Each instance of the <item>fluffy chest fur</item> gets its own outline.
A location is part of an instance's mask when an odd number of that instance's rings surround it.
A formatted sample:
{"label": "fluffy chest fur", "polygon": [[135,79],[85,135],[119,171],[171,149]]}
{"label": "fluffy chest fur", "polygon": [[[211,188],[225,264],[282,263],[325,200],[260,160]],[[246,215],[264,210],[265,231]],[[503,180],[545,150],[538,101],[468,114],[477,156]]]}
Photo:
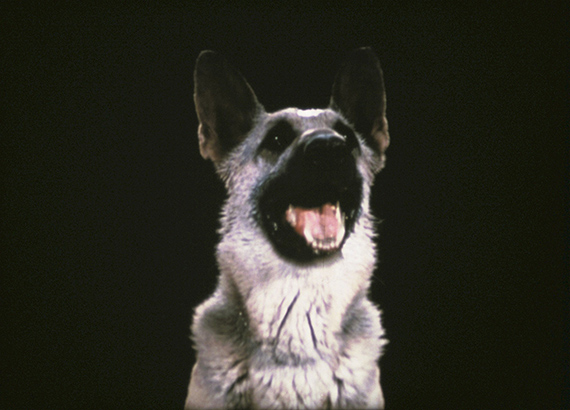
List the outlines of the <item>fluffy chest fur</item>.
{"label": "fluffy chest fur", "polygon": [[381,329],[373,323],[379,323],[379,318],[361,316],[362,294],[354,296],[351,301],[342,297],[348,293],[340,291],[344,284],[340,282],[323,281],[318,284],[310,284],[299,281],[295,284],[284,284],[266,292],[262,300],[269,309],[264,309],[256,319],[256,325],[252,326],[255,338],[259,340],[258,349],[252,352],[249,371],[249,386],[254,393],[253,401],[263,407],[296,407],[323,408],[357,406],[366,407],[368,403],[364,397],[360,397],[356,392],[366,386],[374,387],[377,376],[375,361],[380,354],[381,340]]}
{"label": "fluffy chest fur", "polygon": [[[348,291],[345,283],[330,284],[332,280],[296,280],[289,278],[282,281],[274,281],[266,289],[253,291],[245,301],[235,292],[235,285],[224,280],[227,294],[218,293],[199,309],[194,330],[201,355],[201,370],[207,379],[221,387],[209,399],[212,404],[218,403],[220,407],[248,407],[254,404],[260,408],[281,408],[302,407],[315,408],[376,407],[381,401],[376,363],[383,343],[378,311],[365,299],[365,290],[353,285],[354,293]],[[345,297],[352,293],[352,298]]]}

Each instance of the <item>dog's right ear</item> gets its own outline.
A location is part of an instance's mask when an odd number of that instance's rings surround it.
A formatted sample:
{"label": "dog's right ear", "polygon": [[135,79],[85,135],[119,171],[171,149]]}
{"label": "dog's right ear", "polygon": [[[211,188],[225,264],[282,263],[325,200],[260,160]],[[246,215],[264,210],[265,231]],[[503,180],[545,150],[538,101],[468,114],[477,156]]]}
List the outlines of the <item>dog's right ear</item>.
{"label": "dog's right ear", "polygon": [[244,139],[253,126],[255,118],[264,110],[263,106],[259,103],[253,91],[243,76],[218,53],[211,51],[202,51],[197,60],[194,73],[194,98],[199,124],[198,135],[201,155],[217,164],[238,144]]}
{"label": "dog's right ear", "polygon": [[368,46],[353,51],[344,62],[337,75],[333,86],[330,107],[340,112],[355,128],[365,139],[367,143],[374,151],[379,159],[379,165],[377,171],[383,167],[385,160],[385,152],[390,142],[388,130],[388,123],[386,117],[386,98],[382,70],[376,54]]}

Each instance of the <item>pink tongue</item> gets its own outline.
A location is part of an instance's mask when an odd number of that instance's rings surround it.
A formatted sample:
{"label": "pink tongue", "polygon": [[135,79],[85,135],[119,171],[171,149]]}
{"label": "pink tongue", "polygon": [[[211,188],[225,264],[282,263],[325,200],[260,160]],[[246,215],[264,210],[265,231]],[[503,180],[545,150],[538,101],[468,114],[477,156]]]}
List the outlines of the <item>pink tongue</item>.
{"label": "pink tongue", "polygon": [[336,214],[336,208],[331,204],[326,204],[319,208],[306,209],[297,207],[288,209],[286,216],[287,220],[298,234],[308,239],[308,236],[321,241],[329,239],[336,239],[339,229],[340,222]]}

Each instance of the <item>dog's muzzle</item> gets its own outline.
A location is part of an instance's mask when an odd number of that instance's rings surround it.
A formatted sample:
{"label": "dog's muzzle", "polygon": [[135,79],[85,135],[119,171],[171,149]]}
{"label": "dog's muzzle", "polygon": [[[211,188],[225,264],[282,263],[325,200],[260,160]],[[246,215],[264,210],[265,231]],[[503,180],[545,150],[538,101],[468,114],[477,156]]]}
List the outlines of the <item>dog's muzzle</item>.
{"label": "dog's muzzle", "polygon": [[352,228],[360,207],[361,193],[361,179],[357,172],[356,161],[360,151],[356,137],[344,136],[330,129],[318,129],[305,132],[300,138],[290,157],[285,163],[285,168],[264,184],[259,204],[262,224],[278,250],[287,256],[301,259],[330,254],[340,250]]}
{"label": "dog's muzzle", "polygon": [[[286,220],[293,228],[295,232],[304,238],[307,244],[317,253],[330,252],[340,248],[345,234],[345,223],[346,215],[341,209],[340,203],[337,199],[336,203],[326,203],[321,206],[306,208],[290,204],[286,212]],[[327,130],[307,131],[301,138],[303,154],[303,167],[306,175],[320,176],[323,180],[341,180],[343,172],[342,167],[346,162],[350,152],[346,137]]]}

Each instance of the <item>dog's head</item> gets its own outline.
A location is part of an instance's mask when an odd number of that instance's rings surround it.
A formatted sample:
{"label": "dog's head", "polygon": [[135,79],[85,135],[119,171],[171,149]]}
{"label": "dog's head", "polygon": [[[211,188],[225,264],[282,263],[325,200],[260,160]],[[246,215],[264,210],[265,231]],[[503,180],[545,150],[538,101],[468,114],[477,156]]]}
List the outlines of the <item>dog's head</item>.
{"label": "dog's head", "polygon": [[[280,256],[297,261],[306,261],[329,256],[338,252],[354,230],[362,215],[368,216],[368,197],[374,174],[384,166],[386,149],[389,144],[388,126],[385,114],[385,95],[382,71],[378,59],[369,48],[361,48],[352,52],[339,71],[334,84],[329,107],[325,109],[311,110],[286,109],[272,113],[267,113],[244,78],[220,55],[211,51],[202,52],[197,61],[195,72],[195,104],[200,123],[198,131],[201,155],[213,161],[229,192],[222,229],[226,235],[232,235],[232,229],[245,231],[262,230]],[[250,240],[241,235],[239,240],[246,242]]]}

